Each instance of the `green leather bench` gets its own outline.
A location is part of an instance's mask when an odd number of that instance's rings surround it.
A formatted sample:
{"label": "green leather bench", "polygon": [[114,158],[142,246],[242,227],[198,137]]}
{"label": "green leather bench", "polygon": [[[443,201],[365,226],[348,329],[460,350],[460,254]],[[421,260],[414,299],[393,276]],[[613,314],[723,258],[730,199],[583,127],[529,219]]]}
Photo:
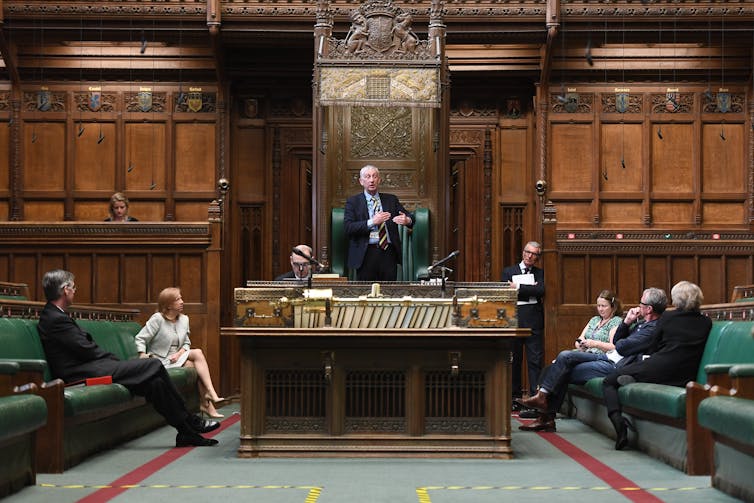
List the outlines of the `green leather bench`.
{"label": "green leather bench", "polygon": [[[27,486],[36,483],[35,451],[37,430],[45,425],[47,418],[47,409],[44,399],[33,394],[23,394],[13,393],[12,379],[20,370],[20,364],[13,362],[0,362],[0,448],[4,454],[0,458],[0,499]],[[36,387],[30,386],[32,392]]]}
{"label": "green leather bench", "polygon": [[[416,208],[414,212],[414,226],[410,229],[404,226],[399,226],[402,249],[402,265],[398,268],[396,281],[417,281],[420,275],[425,275],[431,259],[429,232],[430,228],[429,217],[429,210],[425,208]],[[344,208],[338,208],[331,209],[331,230],[330,267],[332,272],[355,280],[355,271],[347,270],[348,239],[345,233],[344,224]]]}
{"label": "green leather bench", "polygon": [[[46,400],[48,411],[48,423],[40,432],[37,448],[37,471],[44,473],[59,473],[97,452],[144,434],[164,424],[164,419],[141,397],[135,397],[121,384],[72,387],[64,387],[62,382],[50,373],[36,328],[37,319],[0,318],[0,359],[17,362],[20,367],[15,383],[34,382],[39,388],[39,394]],[[99,346],[122,359],[137,358],[134,338],[141,326],[134,321],[78,320],[78,324],[92,335]],[[186,399],[190,410],[196,410],[199,403],[195,368],[169,369],[171,378]]]}
{"label": "green leather bench", "polygon": [[[687,388],[648,383],[635,383],[619,388],[619,395],[624,413],[636,427],[636,433],[629,432],[629,441],[631,445],[689,474],[700,475],[709,473],[709,459],[705,454],[705,442],[696,419],[696,401],[687,399]],[[754,362],[754,340],[751,335],[754,321],[714,321],[696,377],[696,387],[702,387],[707,384],[708,376],[727,372],[732,364]],[[614,438],[614,430],[607,416],[603,401],[601,378],[596,378],[582,385],[570,385],[563,412],[591,426],[602,433]]]}
{"label": "green leather bench", "polygon": [[[712,447],[714,455],[711,465],[712,486],[743,501],[754,501],[754,481],[751,470],[754,465],[754,396],[749,388],[747,397],[731,396],[712,396],[701,401],[698,408],[698,421],[701,426],[711,431],[714,440]],[[748,380],[750,388],[754,382],[754,363],[732,366],[729,373],[733,379]]]}

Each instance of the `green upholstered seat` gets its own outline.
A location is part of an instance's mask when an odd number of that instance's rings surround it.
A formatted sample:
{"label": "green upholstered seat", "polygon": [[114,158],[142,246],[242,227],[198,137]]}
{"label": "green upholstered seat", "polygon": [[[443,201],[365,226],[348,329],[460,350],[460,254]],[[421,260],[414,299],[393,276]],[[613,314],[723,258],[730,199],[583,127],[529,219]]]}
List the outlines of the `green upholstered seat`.
{"label": "green upholstered seat", "polygon": [[[430,261],[430,235],[429,210],[425,208],[416,208],[414,212],[414,226],[410,229],[399,225],[399,231],[402,243],[402,263],[397,272],[397,281],[416,281],[421,274],[426,274]],[[330,264],[331,271],[340,275],[355,279],[355,272],[347,270],[348,239],[345,233],[344,224],[344,208],[336,207],[331,210],[331,231]]]}

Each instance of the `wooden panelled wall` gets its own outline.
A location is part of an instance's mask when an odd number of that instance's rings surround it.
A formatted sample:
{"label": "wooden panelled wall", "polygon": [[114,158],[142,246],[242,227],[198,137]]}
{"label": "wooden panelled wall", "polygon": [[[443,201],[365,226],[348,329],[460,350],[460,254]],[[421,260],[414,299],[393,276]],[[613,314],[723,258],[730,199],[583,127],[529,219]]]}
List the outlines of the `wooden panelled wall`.
{"label": "wooden panelled wall", "polygon": [[[748,229],[753,221],[750,146],[750,112],[745,88],[739,85],[723,88],[712,86],[656,86],[627,84],[621,87],[590,85],[550,89],[547,140],[547,198],[557,205],[560,227],[598,226],[603,228],[732,229]],[[618,93],[626,94],[625,111],[621,112]]]}
{"label": "wooden panelled wall", "polygon": [[0,158],[0,220],[59,221],[63,220],[100,221],[107,217],[109,197],[116,191],[124,192],[130,200],[130,214],[143,221],[193,221],[206,219],[208,205],[217,195],[216,187],[218,176],[217,90],[215,85],[194,84],[156,85],[87,82],[72,83],[25,84],[19,101],[12,98],[10,90],[0,91],[0,150],[11,154]]}
{"label": "wooden panelled wall", "polygon": [[[581,86],[565,88],[565,101],[562,88],[550,89],[547,141],[547,199],[551,202],[544,213],[544,265],[547,272],[546,361],[571,344],[590,316],[595,315],[594,302],[601,289],[613,289],[626,306],[636,306],[645,287],[660,287],[668,292],[681,279],[700,284],[707,303],[727,302],[735,285],[751,283],[754,278],[754,263],[752,259],[752,178],[750,132],[751,120],[746,90],[739,85],[723,89],[712,87],[711,94],[702,86],[681,89],[644,85],[618,86]],[[616,92],[628,93],[627,111],[621,113],[616,110]],[[717,94],[727,93],[729,108],[722,112]],[[672,92],[675,103],[668,104],[668,92]]]}

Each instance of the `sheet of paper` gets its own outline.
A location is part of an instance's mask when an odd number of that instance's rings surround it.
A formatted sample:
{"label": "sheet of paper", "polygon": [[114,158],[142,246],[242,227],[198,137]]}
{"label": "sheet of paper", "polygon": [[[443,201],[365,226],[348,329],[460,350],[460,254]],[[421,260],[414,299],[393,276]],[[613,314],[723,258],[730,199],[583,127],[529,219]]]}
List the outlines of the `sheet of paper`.
{"label": "sheet of paper", "polygon": [[532,285],[536,284],[533,273],[525,274],[512,275],[511,281],[520,285]]}

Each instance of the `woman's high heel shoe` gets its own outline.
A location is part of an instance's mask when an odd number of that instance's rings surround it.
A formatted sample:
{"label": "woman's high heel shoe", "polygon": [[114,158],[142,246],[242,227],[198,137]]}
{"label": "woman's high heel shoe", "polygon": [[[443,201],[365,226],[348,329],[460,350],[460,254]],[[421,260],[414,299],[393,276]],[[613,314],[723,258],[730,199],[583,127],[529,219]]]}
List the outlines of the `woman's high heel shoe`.
{"label": "woman's high heel shoe", "polygon": [[[226,417],[224,415],[219,413],[215,409],[214,413],[209,413],[209,408],[213,401],[207,396],[205,396],[204,401],[202,405],[200,405],[200,411],[203,416],[206,415],[210,418],[218,419]],[[219,401],[223,399],[217,400]]]}

